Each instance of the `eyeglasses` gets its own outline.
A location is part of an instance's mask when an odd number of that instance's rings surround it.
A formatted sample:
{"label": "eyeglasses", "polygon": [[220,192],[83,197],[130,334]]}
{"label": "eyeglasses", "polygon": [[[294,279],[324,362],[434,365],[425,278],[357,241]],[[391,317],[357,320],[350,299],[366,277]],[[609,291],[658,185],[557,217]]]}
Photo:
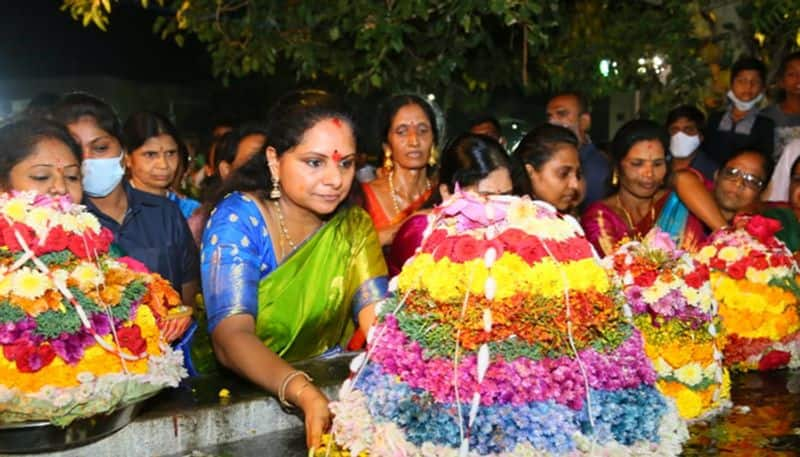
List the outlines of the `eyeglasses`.
{"label": "eyeglasses", "polygon": [[764,184],[764,180],[757,176],[743,171],[737,168],[725,167],[727,168],[722,169],[721,174],[722,178],[730,181],[741,180],[745,186],[755,190],[761,190]]}

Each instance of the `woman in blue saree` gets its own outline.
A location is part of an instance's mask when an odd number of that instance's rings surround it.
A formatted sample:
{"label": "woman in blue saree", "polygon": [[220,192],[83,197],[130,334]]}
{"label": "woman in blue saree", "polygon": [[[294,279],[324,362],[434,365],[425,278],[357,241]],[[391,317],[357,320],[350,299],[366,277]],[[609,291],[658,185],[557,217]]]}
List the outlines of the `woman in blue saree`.
{"label": "woman in blue saree", "polygon": [[266,150],[255,156],[232,177],[223,192],[230,191],[212,213],[203,237],[202,258],[202,279],[209,330],[215,354],[223,365],[278,396],[283,405],[300,407],[305,415],[307,442],[311,448],[319,445],[321,434],[331,421],[327,399],[306,374],[293,369],[288,362],[314,357],[347,342],[357,325],[365,332],[374,320],[373,304],[384,296],[386,288],[386,268],[376,233],[367,214],[358,207],[339,207],[348,195],[354,177],[356,144],[352,121],[340,112],[321,103],[308,105],[298,100],[286,99],[271,111]]}

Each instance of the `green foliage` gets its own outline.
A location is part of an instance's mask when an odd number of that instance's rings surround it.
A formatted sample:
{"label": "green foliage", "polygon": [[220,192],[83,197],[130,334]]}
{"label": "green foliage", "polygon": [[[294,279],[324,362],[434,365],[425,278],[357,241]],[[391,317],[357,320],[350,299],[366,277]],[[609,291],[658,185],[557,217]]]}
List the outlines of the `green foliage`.
{"label": "green foliage", "polygon": [[[413,341],[417,341],[423,349],[425,357],[452,357],[455,350],[455,338],[456,330],[454,326],[441,322],[440,316],[433,315],[421,315],[400,311],[396,316],[399,328]],[[560,345],[546,352],[546,345],[538,344],[530,344],[516,336],[505,339],[488,343],[491,354],[500,354],[506,360],[514,360],[520,357],[539,360],[545,357],[555,358],[571,354],[571,350],[567,344]],[[596,351],[606,353],[612,351],[629,338],[632,332],[632,327],[624,322],[604,329],[598,333],[598,337],[591,345]],[[477,351],[464,351],[463,356],[468,355]],[[578,350],[585,349],[579,345]]]}
{"label": "green foliage", "polygon": [[[73,305],[64,300],[64,311],[49,310],[39,314],[35,319],[37,326],[34,332],[48,339],[56,338],[63,333],[76,333],[82,326],[79,316]],[[114,319],[125,320],[130,319],[131,305],[142,299],[148,287],[143,282],[138,280],[130,283],[123,293],[119,304],[110,308],[109,312]],[[77,288],[72,286],[70,290],[87,315],[90,315],[107,312],[99,306]],[[3,314],[3,308],[0,304],[0,322],[2,322]]]}
{"label": "green foliage", "polygon": [[21,308],[11,305],[8,301],[0,302],[0,323],[15,323],[20,321],[25,318],[26,314]]}
{"label": "green foliage", "polygon": [[147,291],[147,285],[141,281],[137,280],[130,283],[123,293],[119,305],[112,308],[112,314],[115,318],[124,319],[129,319],[130,309],[132,304],[139,302]]}
{"label": "green foliage", "polygon": [[750,19],[747,42],[749,45],[751,54],[758,55],[769,65],[770,75],[768,79],[772,80],[776,74],[780,63],[784,56],[800,47],[800,3],[796,0],[754,0],[747,2],[743,2],[737,9],[739,16]]}
{"label": "green foliage", "polygon": [[781,288],[794,295],[800,300],[800,287],[797,282],[793,276],[786,276],[784,277],[776,277],[769,280],[768,285]]}
{"label": "green foliage", "polygon": [[65,312],[49,310],[39,314],[35,317],[36,325],[34,333],[49,339],[53,339],[57,338],[63,333],[76,333],[81,327],[81,321],[76,311],[70,306],[65,306]]}
{"label": "green foliage", "polygon": [[[706,103],[713,80],[711,68],[720,63],[718,55],[733,53],[719,47],[747,35],[748,26],[767,36],[764,51],[779,41],[785,49],[788,37],[796,39],[800,16],[797,0],[756,0],[740,4],[739,12],[745,27],[734,26],[726,32],[712,33],[713,16],[707,3],[696,0],[634,0],[620,3],[607,0],[368,0],[292,1],[262,0],[159,0],[159,4],[173,13],[157,18],[152,31],[181,45],[189,36],[205,44],[212,58],[214,74],[224,82],[251,75],[293,74],[299,82],[337,81],[358,95],[404,91],[431,92],[445,108],[457,103],[464,112],[482,107],[497,88],[510,88],[521,93],[547,93],[568,88],[581,90],[594,98],[622,91],[639,91],[643,114],[659,119],[677,103]],[[62,0],[62,7],[83,23],[106,27],[111,0]],[[608,76],[602,76],[598,67],[605,59],[610,65]],[[663,71],[655,71],[653,58],[663,59]]]}

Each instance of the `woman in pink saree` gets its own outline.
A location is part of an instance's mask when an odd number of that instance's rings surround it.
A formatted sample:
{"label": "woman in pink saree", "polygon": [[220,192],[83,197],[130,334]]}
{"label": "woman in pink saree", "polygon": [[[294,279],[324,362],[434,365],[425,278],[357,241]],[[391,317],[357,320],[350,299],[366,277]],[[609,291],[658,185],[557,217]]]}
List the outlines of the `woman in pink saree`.
{"label": "woman in pink saree", "polygon": [[[586,235],[601,256],[610,254],[622,241],[641,238],[655,226],[670,194],[664,187],[667,170],[668,135],[665,129],[654,122],[642,119],[628,122],[619,129],[612,142],[611,153],[614,164],[612,184],[617,190],[610,196],[589,206],[580,220]],[[702,237],[702,227],[698,224],[689,224],[690,228],[698,231],[683,235],[681,243],[682,247],[693,244],[696,237]]]}
{"label": "woman in pink saree", "polygon": [[[458,189],[485,195],[510,194],[512,190],[511,173],[508,156],[502,146],[495,140],[488,136],[466,133],[455,138],[444,150],[441,158],[440,181],[437,191],[425,206],[429,208],[447,198]],[[390,277],[398,274],[406,260],[412,256],[420,244],[428,224],[427,210],[422,210],[405,221],[396,234],[386,256]]]}

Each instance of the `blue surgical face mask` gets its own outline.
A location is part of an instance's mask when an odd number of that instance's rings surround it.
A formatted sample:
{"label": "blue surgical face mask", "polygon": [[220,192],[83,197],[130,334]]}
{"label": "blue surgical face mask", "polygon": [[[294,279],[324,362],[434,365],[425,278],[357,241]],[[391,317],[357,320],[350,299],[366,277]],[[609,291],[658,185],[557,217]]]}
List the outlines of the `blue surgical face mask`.
{"label": "blue surgical face mask", "polygon": [[104,197],[110,194],[120,182],[124,174],[124,169],[122,165],[123,152],[119,157],[109,158],[95,158],[82,160],[82,182],[84,192],[91,197]]}

